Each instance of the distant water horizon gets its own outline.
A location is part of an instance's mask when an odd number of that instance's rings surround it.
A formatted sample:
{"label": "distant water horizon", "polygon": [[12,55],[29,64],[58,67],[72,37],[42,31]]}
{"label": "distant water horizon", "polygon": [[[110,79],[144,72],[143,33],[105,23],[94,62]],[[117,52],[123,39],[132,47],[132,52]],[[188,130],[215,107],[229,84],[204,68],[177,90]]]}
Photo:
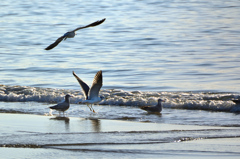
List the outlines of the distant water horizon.
{"label": "distant water horizon", "polygon": [[[58,2],[42,1],[17,1],[7,0],[0,5],[1,27],[0,55],[1,53],[0,84],[12,86],[16,85],[46,88],[71,89],[81,89],[72,74],[74,70],[86,83],[91,84],[95,73],[99,70],[103,70],[103,89],[120,89],[126,91],[199,91],[222,92],[240,92],[240,49],[239,12],[240,4],[236,1],[227,1],[218,0],[213,2],[207,1],[158,1],[154,0],[146,1],[120,1],[114,2],[106,0],[99,2],[79,2],[75,0]],[[43,50],[66,32],[104,18],[106,18],[105,22],[98,26],[78,31],[75,38],[64,41],[55,48],[49,51]]]}

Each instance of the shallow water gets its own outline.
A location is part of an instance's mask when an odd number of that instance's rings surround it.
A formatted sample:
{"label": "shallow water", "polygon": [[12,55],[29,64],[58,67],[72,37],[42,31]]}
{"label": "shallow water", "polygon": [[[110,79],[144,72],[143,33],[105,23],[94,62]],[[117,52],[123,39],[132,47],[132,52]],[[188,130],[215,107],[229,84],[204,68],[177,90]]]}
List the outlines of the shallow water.
{"label": "shallow water", "polygon": [[[62,100],[65,94],[72,94],[71,107],[67,112],[66,116],[84,120],[84,128],[95,131],[101,131],[102,127],[92,126],[100,119],[140,122],[145,122],[150,125],[154,123],[160,124],[172,124],[188,126],[219,126],[221,131],[209,130],[210,131],[164,132],[166,138],[161,138],[161,142],[168,142],[160,147],[166,148],[161,151],[155,148],[153,143],[146,145],[140,145],[132,144],[128,150],[124,149],[125,145],[115,145],[113,151],[111,146],[103,144],[101,149],[95,149],[93,144],[89,151],[78,145],[72,147],[78,151],[64,151],[65,155],[92,157],[101,156],[103,152],[107,155],[102,158],[115,158],[121,156],[155,158],[160,155],[166,158],[179,157],[188,158],[199,157],[203,155],[217,158],[222,157],[236,157],[239,153],[232,139],[232,151],[228,151],[229,144],[208,145],[197,147],[189,142],[180,146],[184,148],[182,152],[174,143],[180,140],[196,139],[200,136],[214,139],[220,143],[219,139],[226,137],[231,138],[238,136],[239,141],[239,130],[222,130],[226,128],[239,128],[240,106],[234,103],[232,99],[240,99],[240,48],[240,39],[239,2],[232,0],[227,2],[222,0],[209,1],[205,0],[199,1],[189,0],[185,1],[171,0],[162,0],[138,1],[134,0],[112,1],[106,0],[100,1],[50,1],[44,0],[26,1],[28,0],[18,1],[7,0],[0,4],[0,29],[1,33],[0,50],[0,113],[16,114],[33,115],[48,115],[49,111],[48,107]],[[85,105],[75,104],[84,97],[77,82],[72,75],[73,70],[87,83],[91,84],[95,73],[103,69],[103,86],[100,94],[106,98],[97,106],[93,106],[97,113],[91,113]],[[76,37],[62,42],[55,48],[49,51],[43,50],[51,43],[68,31],[106,17],[106,22],[98,26],[78,31]],[[30,153],[30,158],[49,155],[50,158],[63,153],[62,149],[39,149],[35,151],[27,150],[22,144],[17,151],[21,154]],[[138,107],[148,105],[155,105],[158,98],[162,98],[166,101],[163,105],[163,110],[161,114],[148,114]],[[73,120],[57,120],[53,116],[51,122],[58,123],[56,128],[62,128],[67,131]],[[134,132],[135,139],[139,139],[151,133],[155,138],[147,140],[155,141],[163,132],[144,132]],[[122,136],[129,136],[128,133],[109,135],[115,137],[112,141],[122,140]],[[209,148],[217,148],[219,145],[224,152],[220,155],[218,150],[205,150]],[[0,152],[12,151],[0,148]],[[78,136],[73,135],[72,140],[76,140]],[[141,151],[148,145],[148,151]],[[50,141],[42,141],[43,146]],[[40,123],[44,123],[47,119],[43,118]],[[23,142],[24,137],[16,141]],[[94,134],[89,138],[94,140]],[[41,134],[35,136],[42,138]],[[53,112],[54,116],[59,113]],[[56,141],[61,141],[58,137]]]}
{"label": "shallow water", "polygon": [[[0,113],[0,123],[2,130],[0,135],[4,140],[0,140],[0,157],[9,158],[33,158],[42,158],[47,156],[51,158],[62,158],[67,156],[72,157],[80,156],[86,158],[110,158],[115,157],[120,158],[125,157],[130,158],[134,157],[141,158],[147,158],[172,157],[179,156],[184,158],[193,157],[197,158],[202,156],[216,157],[223,156],[229,158],[236,158],[239,154],[239,128],[229,127],[198,126],[188,125],[181,125],[158,123],[130,122],[126,121],[108,120],[92,118],[88,119],[72,117],[54,117],[34,115],[4,114]],[[10,149],[15,148],[14,153],[8,153]],[[37,154],[42,152],[42,155]]]}

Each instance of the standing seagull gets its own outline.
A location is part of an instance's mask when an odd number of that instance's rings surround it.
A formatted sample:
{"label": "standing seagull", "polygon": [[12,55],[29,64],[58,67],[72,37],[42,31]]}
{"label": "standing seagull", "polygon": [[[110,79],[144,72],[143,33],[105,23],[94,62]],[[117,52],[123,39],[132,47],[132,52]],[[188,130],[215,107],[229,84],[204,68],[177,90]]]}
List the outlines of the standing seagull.
{"label": "standing seagull", "polygon": [[164,102],[164,100],[160,99],[158,99],[158,104],[155,106],[144,106],[140,108],[148,112],[149,113],[160,113],[162,111],[162,107],[161,102]]}
{"label": "standing seagull", "polygon": [[75,38],[73,37],[77,34],[75,32],[78,30],[90,27],[93,27],[99,25],[105,21],[105,17],[104,19],[97,21],[85,26],[81,27],[79,27],[71,31],[66,33],[62,36],[60,37],[53,43],[46,48],[44,49],[46,50],[50,50],[57,46],[63,39],[66,40],[68,38]]}
{"label": "standing seagull", "polygon": [[[97,72],[93,80],[92,86],[91,87],[89,91],[89,86],[84,82],[76,75],[74,71],[73,72],[73,76],[76,78],[80,85],[83,91],[85,99],[85,100],[81,102],[83,103],[87,103],[88,108],[89,106],[90,111],[93,111],[95,113],[94,109],[92,108],[92,104],[98,103],[104,98],[103,96],[99,96],[99,92],[103,84],[102,83],[102,72],[101,70]],[[90,107],[89,105],[90,103]]]}
{"label": "standing seagull", "polygon": [[63,112],[63,116],[64,115],[64,111],[68,110],[70,106],[70,99],[68,98],[73,97],[67,94],[65,97],[65,101],[62,102],[57,104],[57,105],[49,107],[50,109],[54,109],[58,111],[59,111],[59,115],[60,115],[60,111],[62,111]]}

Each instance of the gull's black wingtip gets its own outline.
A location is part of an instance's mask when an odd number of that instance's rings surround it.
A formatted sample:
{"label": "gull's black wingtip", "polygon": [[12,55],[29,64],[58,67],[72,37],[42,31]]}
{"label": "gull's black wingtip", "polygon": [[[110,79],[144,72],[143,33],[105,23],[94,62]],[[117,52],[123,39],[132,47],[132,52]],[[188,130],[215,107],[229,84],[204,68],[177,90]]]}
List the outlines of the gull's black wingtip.
{"label": "gull's black wingtip", "polygon": [[48,108],[52,109],[55,109],[57,107],[55,106],[52,106]]}
{"label": "gull's black wingtip", "polygon": [[72,74],[75,76],[76,75],[74,71],[72,71]]}
{"label": "gull's black wingtip", "polygon": [[53,44],[51,44],[51,45],[45,48],[44,50],[51,50],[53,47],[54,49]]}
{"label": "gull's black wingtip", "polygon": [[236,104],[240,104],[240,100],[231,100]]}
{"label": "gull's black wingtip", "polygon": [[100,24],[101,24],[107,19],[105,18],[99,21],[97,22]]}
{"label": "gull's black wingtip", "polygon": [[139,108],[143,110],[148,110],[149,107],[147,106],[143,106]]}

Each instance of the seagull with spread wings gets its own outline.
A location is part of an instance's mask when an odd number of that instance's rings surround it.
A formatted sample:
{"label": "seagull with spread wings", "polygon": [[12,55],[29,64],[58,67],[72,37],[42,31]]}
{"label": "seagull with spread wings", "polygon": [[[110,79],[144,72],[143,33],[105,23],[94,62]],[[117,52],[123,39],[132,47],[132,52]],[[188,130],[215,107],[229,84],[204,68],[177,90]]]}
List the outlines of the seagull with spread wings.
{"label": "seagull with spread wings", "polygon": [[82,88],[85,99],[85,100],[80,103],[86,103],[90,110],[91,111],[93,111],[95,113],[94,109],[92,108],[92,104],[98,103],[104,98],[103,96],[99,96],[99,92],[103,84],[102,76],[102,72],[101,70],[97,72],[93,80],[93,82],[91,88],[89,88],[89,86],[76,75],[74,71],[73,70],[73,75],[77,80]]}
{"label": "seagull with spread wings", "polygon": [[79,27],[71,31],[66,33],[62,36],[60,37],[53,43],[46,48],[44,49],[46,50],[50,50],[57,46],[63,39],[66,40],[68,38],[75,38],[73,37],[77,34],[75,32],[81,29],[87,28],[89,27],[93,27],[99,25],[105,21],[105,17],[104,19],[97,21],[85,26],[81,27]]}

